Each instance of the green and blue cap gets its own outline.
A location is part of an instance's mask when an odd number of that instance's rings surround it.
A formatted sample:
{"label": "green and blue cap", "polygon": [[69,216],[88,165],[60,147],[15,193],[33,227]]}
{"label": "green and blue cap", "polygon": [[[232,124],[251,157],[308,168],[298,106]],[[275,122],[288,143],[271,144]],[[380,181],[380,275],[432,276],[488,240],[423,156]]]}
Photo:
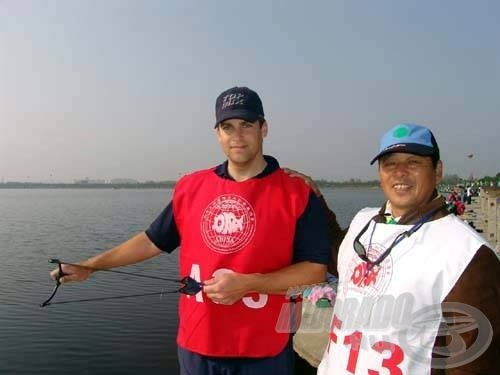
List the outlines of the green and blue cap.
{"label": "green and blue cap", "polygon": [[440,159],[439,148],[432,132],[427,128],[423,126],[415,124],[409,124],[403,123],[395,126],[382,136],[380,143],[379,152],[369,164],[372,164],[384,155],[395,152],[415,154],[422,156],[431,156],[434,162]]}

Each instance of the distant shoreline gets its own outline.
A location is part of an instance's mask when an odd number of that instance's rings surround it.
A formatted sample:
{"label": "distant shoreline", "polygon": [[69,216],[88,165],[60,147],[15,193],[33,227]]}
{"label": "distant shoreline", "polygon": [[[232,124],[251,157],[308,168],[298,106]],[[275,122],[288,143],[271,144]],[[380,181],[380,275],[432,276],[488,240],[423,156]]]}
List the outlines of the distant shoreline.
{"label": "distant shoreline", "polygon": [[[114,184],[72,183],[60,183],[14,182],[0,183],[0,189],[167,189],[175,187],[175,181],[164,181],[162,182],[128,183],[124,184]],[[337,188],[341,187],[358,188],[378,188],[379,186],[378,182],[368,181],[370,182],[340,182],[318,181],[317,184],[319,188]]]}
{"label": "distant shoreline", "polygon": [[118,184],[104,184],[82,183],[31,183],[12,182],[0,184],[0,189],[149,189],[153,188],[158,189],[172,188],[175,184],[175,182],[156,182],[140,183]]}

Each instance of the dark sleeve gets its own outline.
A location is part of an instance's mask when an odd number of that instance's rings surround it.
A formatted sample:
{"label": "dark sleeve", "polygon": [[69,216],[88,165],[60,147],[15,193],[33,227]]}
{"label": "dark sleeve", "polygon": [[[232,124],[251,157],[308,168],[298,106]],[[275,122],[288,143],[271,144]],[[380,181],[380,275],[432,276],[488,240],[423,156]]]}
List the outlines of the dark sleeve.
{"label": "dark sleeve", "polygon": [[167,206],[153,222],[145,232],[149,239],[161,250],[169,253],[176,249],[180,244],[180,236],[175,221],[173,213],[172,202],[170,202]]}
{"label": "dark sleeve", "polygon": [[[482,312],[486,317],[491,325],[492,340],[485,352],[476,359],[458,367],[447,369],[442,372],[435,371],[431,374],[461,375],[484,374],[498,374],[500,366],[500,310],[498,306],[500,299],[500,261],[493,251],[486,246],[482,246],[477,252],[453,288],[443,302],[459,302],[474,307]],[[480,342],[475,343],[478,337],[478,328],[465,331],[458,329],[454,331],[459,333],[467,349],[473,344],[480,345],[484,344]],[[450,346],[451,335],[446,336],[442,335],[440,340],[436,340],[436,346]],[[457,312],[443,314],[447,317],[461,317]],[[479,329],[490,329],[480,324]],[[452,331],[454,326],[450,325]]]}
{"label": "dark sleeve", "polygon": [[337,265],[337,261],[339,248],[347,232],[348,228],[344,229],[341,228],[337,221],[335,213],[329,208],[322,194],[319,199],[322,210],[326,218],[328,231],[328,235],[331,246],[330,258],[330,262],[328,265],[328,272],[338,277]]}
{"label": "dark sleeve", "polygon": [[312,191],[309,196],[308,202],[303,214],[298,218],[297,222],[294,240],[294,250],[293,263],[308,261],[327,265],[330,261],[330,246],[328,238],[326,219],[321,207],[319,200]]}

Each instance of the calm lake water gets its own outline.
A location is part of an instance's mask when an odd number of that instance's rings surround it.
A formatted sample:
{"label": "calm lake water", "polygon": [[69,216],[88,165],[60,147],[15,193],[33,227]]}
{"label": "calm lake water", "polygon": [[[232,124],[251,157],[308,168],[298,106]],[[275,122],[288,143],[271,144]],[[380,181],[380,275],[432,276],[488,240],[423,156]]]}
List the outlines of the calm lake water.
{"label": "calm lake water", "polygon": [[[39,304],[49,296],[54,285],[47,275],[53,267],[47,259],[58,258],[67,262],[75,262],[112,247],[148,227],[170,199],[171,190],[74,190],[0,189],[0,339],[0,374],[123,374],[174,374],[178,372],[176,355],[177,295],[171,294],[125,299],[57,305],[40,308]],[[166,282],[101,272],[93,275],[87,283],[66,285],[60,288],[54,300],[64,300],[110,296],[171,290],[173,286]],[[378,206],[383,199],[379,189],[325,189],[324,194],[342,226],[346,227],[356,211],[365,206]],[[166,277],[177,277],[177,251],[124,269],[128,271]]]}

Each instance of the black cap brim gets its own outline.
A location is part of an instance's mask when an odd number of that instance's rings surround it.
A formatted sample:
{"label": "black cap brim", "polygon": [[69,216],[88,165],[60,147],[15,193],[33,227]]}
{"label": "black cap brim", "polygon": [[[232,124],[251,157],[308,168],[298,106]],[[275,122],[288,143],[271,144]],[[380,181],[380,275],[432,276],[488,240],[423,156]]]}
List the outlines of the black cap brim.
{"label": "black cap brim", "polygon": [[236,110],[229,111],[225,111],[221,116],[216,119],[217,121],[215,125],[215,127],[216,127],[222,122],[226,120],[233,119],[241,119],[250,122],[254,122],[258,120],[259,119],[264,119],[264,117],[263,116],[256,113],[241,109],[234,109]]}
{"label": "black cap brim", "polygon": [[422,156],[433,156],[436,152],[435,148],[429,147],[424,145],[407,143],[407,144],[396,145],[392,147],[387,148],[375,156],[370,163],[370,165],[374,164],[378,159],[385,155],[392,153],[408,153],[417,155]]}

